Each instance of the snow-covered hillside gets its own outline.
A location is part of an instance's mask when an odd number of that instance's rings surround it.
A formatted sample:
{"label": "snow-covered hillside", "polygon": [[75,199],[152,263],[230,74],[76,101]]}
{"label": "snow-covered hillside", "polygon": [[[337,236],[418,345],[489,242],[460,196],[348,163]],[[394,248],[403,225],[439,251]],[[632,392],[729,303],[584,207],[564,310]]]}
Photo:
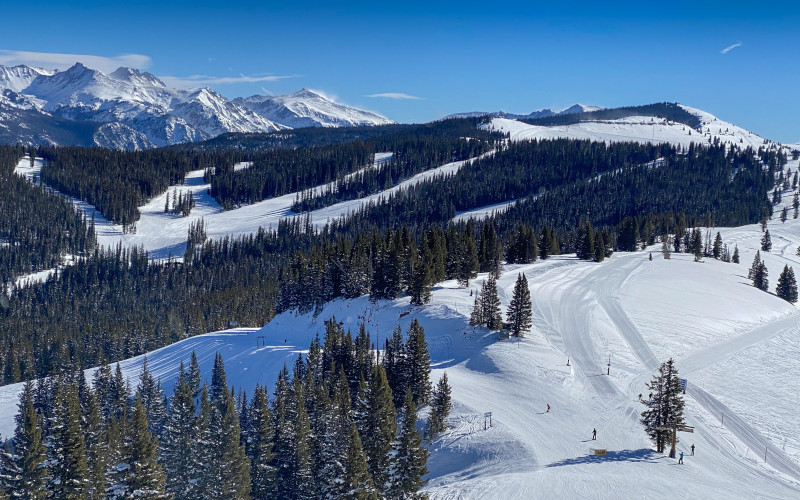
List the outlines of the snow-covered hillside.
{"label": "snow-covered hillside", "polygon": [[493,130],[509,133],[511,140],[549,139],[557,138],[584,139],[611,142],[622,142],[631,141],[638,142],[669,143],[688,147],[689,143],[704,144],[712,143],[718,140],[722,143],[742,147],[758,148],[762,146],[778,148],[778,145],[747,130],[722,120],[702,110],[681,105],[683,109],[698,117],[702,124],[699,131],[687,125],[652,116],[633,116],[617,120],[587,121],[571,125],[553,126],[532,125],[508,118],[495,118],[483,127]]}
{"label": "snow-covered hillside", "polygon": [[[208,88],[185,90],[170,88],[152,74],[122,67],[108,75],[78,63],[65,71],[57,72],[22,66],[8,67],[0,66],[0,89],[11,93],[0,100],[0,107],[21,102],[37,113],[23,121],[37,121],[40,136],[21,136],[24,142],[36,142],[41,135],[47,136],[54,117],[75,121],[72,128],[81,129],[80,122],[85,121],[106,124],[100,131],[89,131],[93,145],[116,148],[140,149],[206,139],[228,132],[268,132],[298,127],[317,126],[357,126],[383,124],[392,122],[379,115],[338,104],[317,93],[305,89],[294,94],[276,97],[256,96],[231,101]],[[53,137],[45,143],[58,143]]]}
{"label": "snow-covered hillside", "polygon": [[[506,308],[518,272],[527,275],[533,303],[534,328],[521,342],[498,341],[495,334],[467,326],[474,292],[486,276],[482,274],[465,289],[450,281],[436,285],[430,305],[413,308],[407,298],[373,303],[367,297],[330,302],[318,316],[283,313],[259,330],[240,329],[197,336],[148,354],[148,365],[170,392],[180,361],[187,362],[193,350],[197,353],[205,376],[209,378],[215,352],[224,354],[229,384],[249,391],[257,384],[273,385],[279,369],[305,350],[326,319],[333,316],[354,331],[363,320],[374,337],[385,338],[398,323],[406,330],[415,317],[425,328],[434,367],[434,381],[446,370],[453,389],[454,409],[449,420],[450,429],[432,444],[427,489],[432,498],[654,498],[671,497],[793,498],[800,495],[800,416],[793,403],[800,388],[800,367],[793,361],[800,352],[800,316],[796,307],[750,286],[745,274],[763,233],[758,225],[719,229],[726,244],[738,246],[743,261],[739,265],[707,259],[700,264],[684,253],[665,261],[655,246],[650,252],[618,253],[601,264],[580,261],[571,256],[559,256],[527,265],[507,265],[498,283],[501,302]],[[686,452],[692,443],[698,452],[682,465],[653,451],[637,419],[643,406],[637,401],[659,362],[674,356],[681,376],[688,378],[687,420],[696,433],[682,435],[679,450]],[[784,264],[800,265],[794,251],[800,243],[800,219],[769,223],[775,249],[762,255],[774,281]],[[13,430],[13,404],[21,386],[0,387],[0,431],[6,436]],[[138,377],[142,356],[121,363],[126,376]],[[492,427],[484,429],[484,412],[492,412]],[[608,449],[606,457],[593,457],[593,448]],[[590,441],[593,427],[598,431],[598,441]],[[610,357],[610,375],[605,375]]]}
{"label": "snow-covered hillside", "polygon": [[[121,243],[128,248],[138,247],[146,249],[152,259],[165,259],[170,256],[183,258],[189,226],[203,219],[208,238],[238,237],[255,233],[260,228],[276,228],[281,220],[299,216],[290,209],[302,193],[291,193],[234,209],[223,211],[220,205],[208,194],[209,184],[203,182],[203,169],[187,173],[183,184],[174,186],[139,208],[142,217],[136,222],[136,233],[124,233],[122,225],[110,223],[91,204],[73,199],[75,205],[89,220],[94,217],[98,244],[109,248]],[[377,201],[410,186],[441,176],[453,175],[470,160],[449,163],[418,174],[393,187],[364,198],[337,203],[308,213],[315,227],[321,228],[327,223],[357,210],[371,201]],[[185,195],[191,193],[195,201],[195,206],[187,218],[163,212],[167,196],[172,196],[173,192]],[[42,160],[37,158],[31,168],[29,156],[20,161],[15,171],[33,180],[37,179],[42,166]],[[375,168],[391,157],[391,153],[377,153],[371,168]],[[308,190],[321,193],[333,185],[324,185]],[[243,168],[244,164],[235,168]]]}

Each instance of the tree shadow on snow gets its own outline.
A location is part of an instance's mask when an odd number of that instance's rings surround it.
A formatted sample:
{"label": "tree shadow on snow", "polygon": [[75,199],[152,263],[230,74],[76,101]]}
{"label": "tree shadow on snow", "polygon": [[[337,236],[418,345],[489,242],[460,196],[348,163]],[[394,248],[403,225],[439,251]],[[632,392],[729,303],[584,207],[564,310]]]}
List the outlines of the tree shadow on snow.
{"label": "tree shadow on snow", "polygon": [[609,450],[605,456],[586,455],[586,456],[571,458],[549,464],[545,467],[552,467],[569,466],[583,464],[610,462],[646,462],[655,463],[662,455],[650,449],[640,449],[636,450],[623,450],[617,451]]}

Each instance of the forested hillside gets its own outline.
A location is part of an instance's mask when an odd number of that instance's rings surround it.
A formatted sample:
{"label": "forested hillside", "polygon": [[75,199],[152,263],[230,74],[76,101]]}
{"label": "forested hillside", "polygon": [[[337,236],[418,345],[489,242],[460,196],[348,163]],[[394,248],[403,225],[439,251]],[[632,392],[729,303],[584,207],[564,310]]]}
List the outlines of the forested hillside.
{"label": "forested hillside", "polygon": [[[330,299],[368,294],[377,299],[409,295],[414,303],[425,303],[433,284],[447,278],[466,283],[479,271],[495,269],[504,262],[528,262],[557,253],[578,251],[582,258],[600,260],[616,249],[633,250],[637,243],[702,224],[755,222],[771,212],[772,203],[767,197],[777,178],[785,179],[785,157],[772,151],[730,150],[716,146],[681,149],[666,145],[606,144],[583,141],[553,140],[494,146],[495,153],[466,165],[453,176],[422,183],[316,231],[308,219],[298,218],[241,239],[206,240],[201,226],[193,229],[183,261],[151,262],[144,251],[134,248],[94,249],[90,228],[68,234],[87,234],[72,251],[87,250],[86,257],[40,285],[15,289],[0,304],[0,363],[3,383],[24,380],[56,371],[126,358],[198,333],[224,328],[233,320],[243,325],[261,326],[283,310],[313,311]],[[77,171],[84,160],[100,172],[91,185],[82,183],[94,177],[78,173],[74,186],[105,196],[102,186],[125,167],[131,168],[121,193],[108,186],[130,208],[138,198],[181,178],[182,173],[216,163],[230,165],[245,157],[239,153],[189,153],[169,152],[125,153],[69,148],[42,149],[59,166],[56,172]],[[293,167],[295,172],[307,171],[306,184],[332,179],[363,164],[375,150],[428,151],[444,162],[456,155],[477,155],[493,144],[491,135],[483,141],[462,141],[456,120],[442,138],[434,125],[429,136],[412,141],[403,135],[331,147],[264,153],[283,157],[313,159]],[[500,216],[472,223],[450,223],[457,210],[518,198],[527,198]],[[37,202],[39,209],[63,205],[77,225],[85,224],[62,199],[52,196]],[[409,153],[398,154],[401,170],[430,164]],[[33,257],[5,244],[2,249],[12,262],[30,261]],[[5,179],[11,182],[44,196],[43,191],[13,175]],[[324,165],[329,153],[342,170],[307,167]],[[14,265],[12,275],[46,264]],[[276,163],[259,174],[281,175]],[[9,148],[11,165],[23,153]],[[597,243],[591,252],[582,247],[590,239]],[[300,181],[284,177],[289,186]]]}

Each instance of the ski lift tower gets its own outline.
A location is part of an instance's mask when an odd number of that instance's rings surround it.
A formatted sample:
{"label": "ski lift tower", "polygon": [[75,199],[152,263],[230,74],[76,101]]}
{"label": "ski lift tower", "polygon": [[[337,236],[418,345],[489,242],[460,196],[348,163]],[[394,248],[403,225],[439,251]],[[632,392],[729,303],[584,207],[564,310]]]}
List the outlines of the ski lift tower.
{"label": "ski lift tower", "polygon": [[655,427],[656,430],[665,431],[670,431],[672,434],[672,441],[671,450],[669,454],[670,458],[676,458],[676,451],[677,431],[693,433],[694,427],[683,425],[678,425],[673,422],[672,424],[664,425]]}

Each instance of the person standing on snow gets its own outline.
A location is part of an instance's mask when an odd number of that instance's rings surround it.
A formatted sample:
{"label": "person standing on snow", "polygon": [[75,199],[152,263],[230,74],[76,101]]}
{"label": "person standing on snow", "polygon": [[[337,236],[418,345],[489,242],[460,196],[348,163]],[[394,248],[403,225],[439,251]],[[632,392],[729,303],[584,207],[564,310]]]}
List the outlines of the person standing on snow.
{"label": "person standing on snow", "polygon": [[679,464],[683,464],[683,460],[684,454],[683,452],[680,453],[680,457],[678,463]]}
{"label": "person standing on snow", "polygon": [[596,428],[594,428],[593,431],[592,436],[592,440],[596,440]]}
{"label": "person standing on snow", "polygon": [[547,408],[546,412],[550,412],[550,406],[551,405],[547,404]]}

